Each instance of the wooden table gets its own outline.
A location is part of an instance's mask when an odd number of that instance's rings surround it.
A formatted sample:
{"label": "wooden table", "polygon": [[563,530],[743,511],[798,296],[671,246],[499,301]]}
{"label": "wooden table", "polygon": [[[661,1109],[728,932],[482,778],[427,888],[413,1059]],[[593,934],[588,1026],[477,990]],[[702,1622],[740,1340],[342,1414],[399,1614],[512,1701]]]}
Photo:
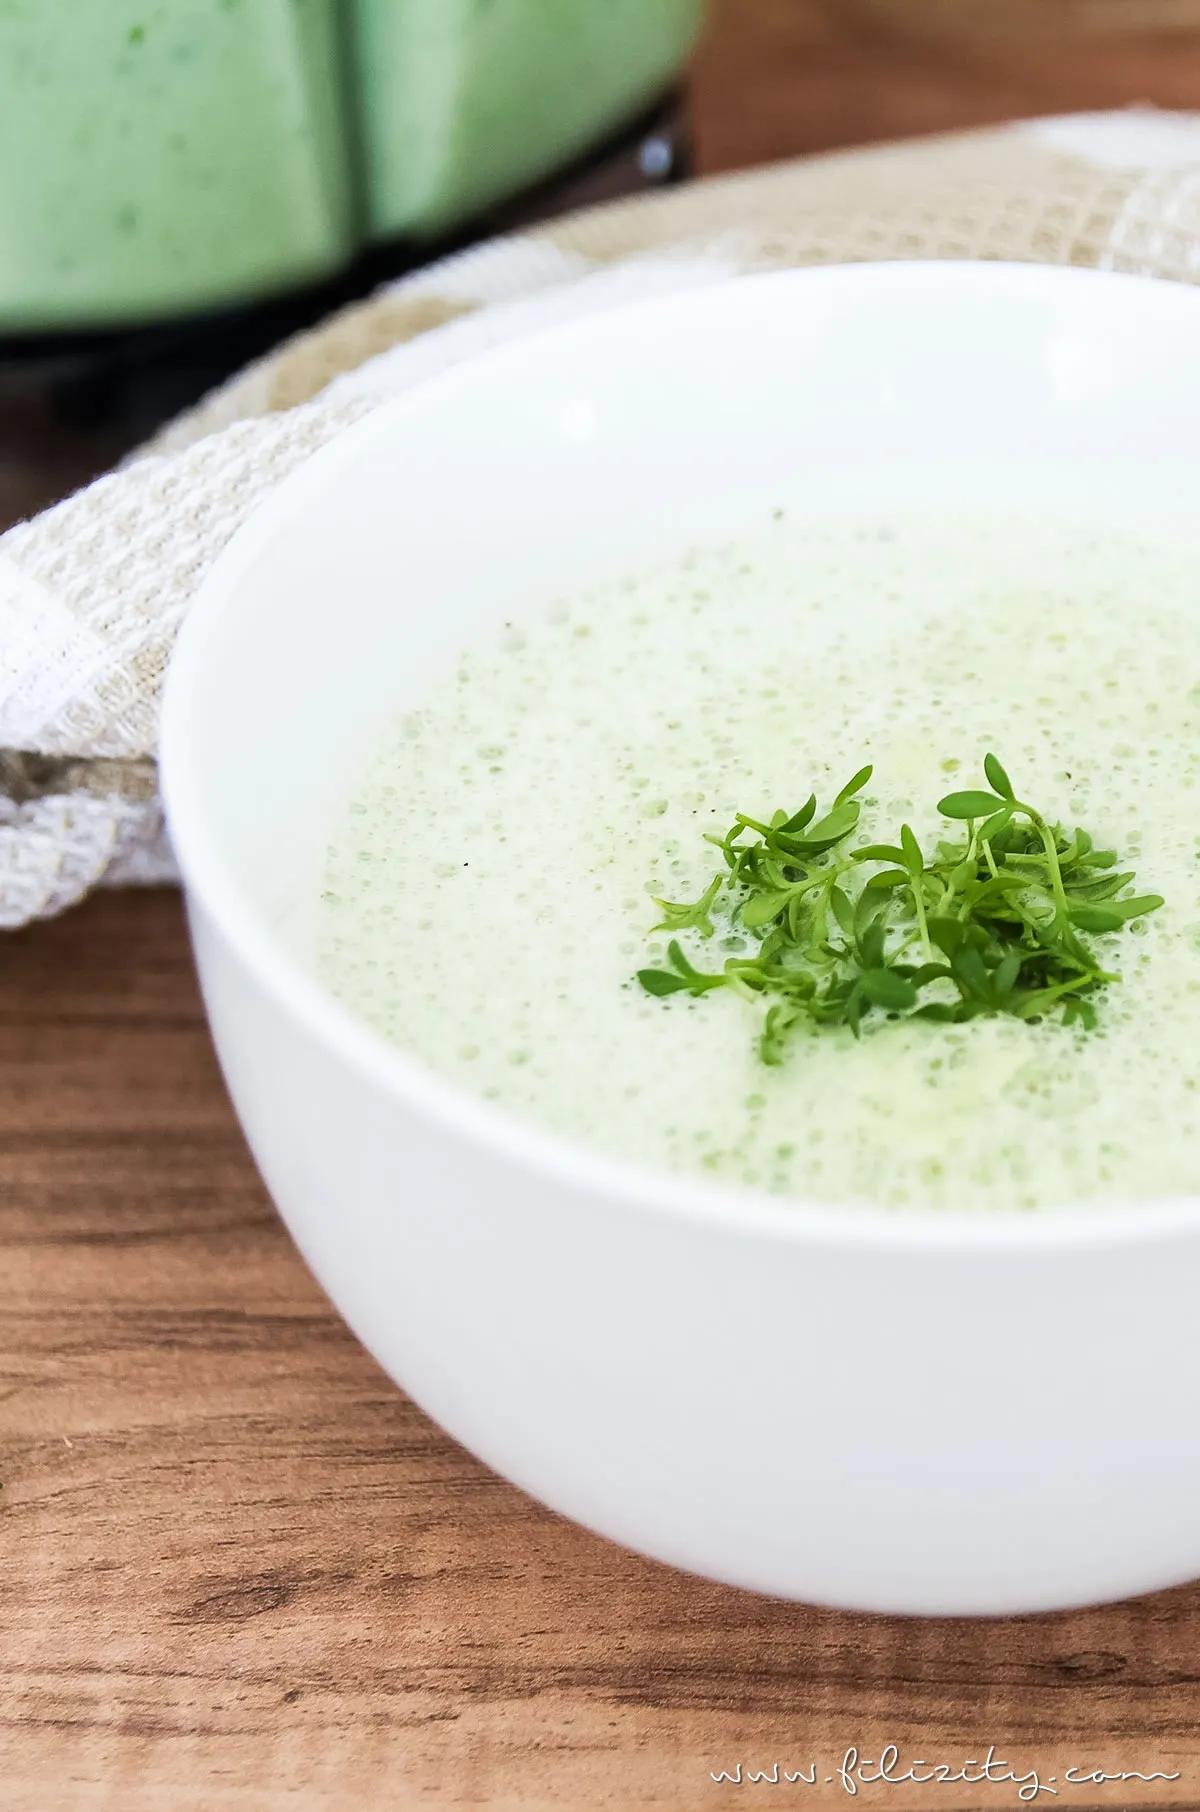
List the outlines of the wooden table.
{"label": "wooden table", "polygon": [[[198,1001],[176,895],[164,892],[100,896],[61,920],[0,941],[0,1479],[0,1807],[5,1812],[402,1812],[402,1808],[695,1808],[753,1803],[754,1789],[710,1780],[721,1768],[819,1765],[817,1787],[757,1791],[770,1804],[840,1805],[849,1797],[831,1772],[848,1745],[958,1763],[994,1742],[1016,1765],[1053,1775],[1070,1763],[1182,1771],[1180,1782],[1065,1789],[1045,1807],[1200,1806],[1200,1588],[1068,1616],[991,1623],[878,1621],[769,1602],[677,1575],[604,1545],[533,1504],[460,1451],[391,1386],[336,1319],[298,1260],[255,1176],[218,1078]],[[1200,39],[1096,39],[1053,59],[1013,41],[973,49],[887,45],[804,0],[723,0],[697,79],[698,142],[709,169],[841,142],[1053,108],[1146,98],[1200,105]],[[913,1808],[1016,1806],[1012,1786],[863,1789],[861,1803]],[[20,470],[0,473],[0,509],[28,495]]]}

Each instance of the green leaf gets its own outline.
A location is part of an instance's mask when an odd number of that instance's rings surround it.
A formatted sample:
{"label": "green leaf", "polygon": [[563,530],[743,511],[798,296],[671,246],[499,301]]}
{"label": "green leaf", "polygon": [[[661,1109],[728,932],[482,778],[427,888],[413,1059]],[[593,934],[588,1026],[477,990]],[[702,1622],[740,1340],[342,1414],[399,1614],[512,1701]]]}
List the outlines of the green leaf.
{"label": "green leaf", "polygon": [[902,824],[900,834],[904,865],[914,877],[923,872],[925,866],[920,846],[915,835],[908,824]]}
{"label": "green leaf", "polygon": [[876,919],[861,932],[859,942],[860,951],[864,968],[879,968],[883,965],[884,945],[884,932],[882,924]]}
{"label": "green leaf", "polygon": [[685,978],[660,970],[642,969],[637,972],[636,978],[648,994],[660,997],[687,990],[689,985]]}
{"label": "green leaf", "polygon": [[713,935],[713,926],[710,915],[710,910],[723,883],[723,877],[717,875],[712,881],[699,900],[691,903],[674,903],[655,897],[655,903],[664,913],[663,920],[651,928],[653,932],[668,930],[695,929],[705,938]]}
{"label": "green leaf", "polygon": [[931,942],[950,959],[962,948],[966,935],[965,927],[957,920],[941,917],[931,917],[928,921],[928,929]]}
{"label": "green leaf", "polygon": [[818,822],[811,824],[801,837],[794,837],[789,833],[781,834],[779,840],[782,846],[786,838],[787,846],[800,850],[818,851],[839,841],[855,828],[860,814],[860,807],[857,801],[848,801],[834,809]]}
{"label": "green leaf", "polygon": [[867,998],[876,1006],[889,1011],[909,1011],[917,1005],[918,999],[917,989],[912,982],[903,978],[887,968],[871,968],[864,971],[860,978],[860,985]]}
{"label": "green leaf", "polygon": [[998,811],[989,816],[979,828],[979,837],[982,842],[992,843],[1012,820],[1012,808],[1006,805]]}
{"label": "green leaf", "polygon": [[1014,800],[1014,790],[1005,769],[994,754],[988,753],[984,759],[984,768],[985,776],[996,794],[1008,801]]}
{"label": "green leaf", "polygon": [[1083,903],[1094,904],[1111,898],[1117,894],[1135,878],[1131,871],[1106,873],[1098,873],[1092,878],[1086,871],[1082,879],[1072,879],[1068,891],[1071,896],[1079,898]]}
{"label": "green leaf", "polygon": [[847,938],[852,938],[854,934],[854,909],[848,896],[841,887],[835,885],[830,889],[829,902],[836,923]]}
{"label": "green leaf", "polygon": [[789,1037],[795,1026],[806,1017],[803,1007],[790,1002],[784,1002],[770,1008],[765,1017],[759,1041],[760,1059],[769,1066],[777,1066],[783,1062]]}
{"label": "green leaf", "polygon": [[1009,951],[1001,960],[993,972],[992,982],[993,992],[998,996],[1010,993],[1018,981],[1021,965],[1021,957],[1018,951]]}
{"label": "green leaf", "polygon": [[837,794],[834,802],[835,808],[840,806],[860,792],[870,779],[873,773],[873,767],[870,763],[860,768]]}
{"label": "green leaf", "polygon": [[803,830],[811,821],[815,814],[817,807],[816,794],[810,794],[809,798],[800,809],[783,823],[780,827],[784,832],[793,833]]}
{"label": "green leaf", "polygon": [[1070,906],[1070,921],[1080,929],[1093,933],[1103,933],[1119,930],[1125,922],[1125,916],[1117,907],[1100,904],[1080,904]]}
{"label": "green leaf", "polygon": [[970,946],[965,946],[957,951],[951,959],[952,976],[966,993],[984,999],[989,998],[990,990],[988,973],[979,950]]}
{"label": "green leaf", "polygon": [[904,865],[904,851],[896,845],[877,844],[860,847],[852,853],[852,859],[857,862],[872,861],[882,861]]}
{"label": "green leaf", "polygon": [[950,969],[944,964],[930,962],[919,966],[909,972],[908,977],[915,988],[919,989],[936,980],[948,979],[952,976]]}
{"label": "green leaf", "polygon": [[790,889],[756,894],[746,901],[741,910],[741,921],[748,930],[759,929],[775,920],[786,908],[792,896]]}
{"label": "green leaf", "polygon": [[[696,970],[684,954],[678,942],[673,939],[668,945],[667,953],[668,959],[686,987],[694,994],[698,995],[726,984],[725,974],[712,974]],[[659,989],[658,993],[674,991]]]}
{"label": "green leaf", "polygon": [[938,810],[943,816],[958,820],[977,820],[991,815],[1000,802],[994,795],[980,791],[967,790],[947,795],[938,802]]}
{"label": "green leaf", "polygon": [[1161,908],[1165,903],[1163,897],[1156,894],[1148,894],[1114,902],[1114,908],[1119,910],[1125,923],[1144,916]]}

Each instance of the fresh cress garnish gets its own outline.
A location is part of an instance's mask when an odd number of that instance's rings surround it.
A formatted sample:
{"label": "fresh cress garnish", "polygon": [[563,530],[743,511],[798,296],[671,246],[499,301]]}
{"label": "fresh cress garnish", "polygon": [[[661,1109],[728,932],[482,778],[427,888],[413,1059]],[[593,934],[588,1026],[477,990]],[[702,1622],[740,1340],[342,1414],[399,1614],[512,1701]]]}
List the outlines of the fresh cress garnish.
{"label": "fresh cress garnish", "polygon": [[[847,1026],[857,1037],[868,1013],[957,1024],[982,1016],[1005,1014],[1036,1023],[1061,1010],[1062,1023],[1092,1029],[1099,992],[1121,978],[1096,955],[1084,936],[1113,934],[1164,904],[1158,894],[1131,895],[1132,870],[1118,871],[1116,852],[1097,849],[1086,830],[1067,832],[1017,795],[1001,762],[988,753],[984,788],[952,793],[938,803],[943,817],[966,824],[964,837],[941,840],[928,857],[906,823],[894,843],[848,845],[861,821],[861,794],[874,770],[861,767],[821,815],[814,795],[792,815],[778,810],[767,822],[740,813],[724,836],[706,838],[720,848],[725,865],[693,904],[656,901],[664,916],[653,929],[671,933],[665,968],[639,970],[637,979],[648,994],[701,996],[719,987],[767,1004],[758,1042],[763,1062],[778,1065],[800,1027]],[[693,965],[678,937],[711,938],[718,926],[747,934],[756,946],[709,973]]]}

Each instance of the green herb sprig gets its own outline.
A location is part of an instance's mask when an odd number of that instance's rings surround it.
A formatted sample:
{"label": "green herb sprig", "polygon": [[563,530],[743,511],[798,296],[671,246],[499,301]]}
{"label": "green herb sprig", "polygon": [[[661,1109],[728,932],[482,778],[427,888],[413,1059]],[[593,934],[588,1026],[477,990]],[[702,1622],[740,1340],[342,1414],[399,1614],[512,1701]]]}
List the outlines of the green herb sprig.
{"label": "green herb sprig", "polygon": [[[740,814],[723,837],[708,836],[725,862],[695,903],[656,902],[664,916],[653,929],[672,933],[663,969],[641,969],[636,979],[650,995],[700,997],[720,987],[765,1004],[758,1049],[766,1064],[781,1063],[798,1028],[845,1026],[857,1037],[868,1013],[960,1024],[981,1016],[1004,1014],[1034,1023],[1060,1013],[1063,1023],[1093,1029],[1099,991],[1120,979],[1091,948],[1085,937],[1115,933],[1163,905],[1160,895],[1129,893],[1134,876],[1084,830],[1067,831],[1017,796],[1007,773],[994,754],[983,762],[988,787],[951,793],[938,803],[942,816],[966,826],[963,837],[942,839],[928,857],[906,823],[894,843],[848,846],[861,821],[861,795],[874,770],[859,768],[820,817],[814,795],[796,813],[777,812],[767,821]],[[750,954],[732,955],[718,971],[699,970],[684,952],[678,934],[710,939],[720,923],[757,941]]]}

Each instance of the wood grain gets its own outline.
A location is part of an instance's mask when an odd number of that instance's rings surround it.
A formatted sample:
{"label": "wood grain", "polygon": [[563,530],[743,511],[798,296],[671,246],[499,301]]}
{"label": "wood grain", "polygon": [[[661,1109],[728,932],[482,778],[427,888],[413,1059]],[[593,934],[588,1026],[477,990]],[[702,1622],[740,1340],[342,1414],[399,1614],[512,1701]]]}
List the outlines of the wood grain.
{"label": "wood grain", "polygon": [[[957,1762],[994,1742],[1019,1766],[1058,1774],[1069,1763],[1183,1771],[1178,1783],[1073,1790],[1040,1802],[1076,1808],[1200,1804],[1200,1590],[1188,1589],[1077,1615],[989,1623],[874,1620],[768,1602],[681,1576],[616,1550],[540,1509],[461,1452],[386,1381],[333,1315],[289,1244],[255,1176],[218,1078],[198,1001],[177,897],[157,892],[100,896],[61,920],[0,941],[0,1810],[17,1812],[396,1812],[411,1806],[563,1809],[732,1806],[754,1796],[709,1774],[736,1765],[818,1767],[818,1786],[764,1793],[769,1804],[841,1805],[849,1796],[824,1779],[850,1744]],[[1121,63],[1091,52],[1058,73],[925,46],[885,47],[802,0],[725,0],[699,70],[699,139],[708,166],[1038,107],[1158,95],[1200,103],[1200,55],[1137,40]],[[860,1803],[920,1809],[1016,1805],[1011,1787],[863,1790]]]}
{"label": "wood grain", "polygon": [[869,141],[977,126],[1021,116],[1151,103],[1166,107],[1200,108],[1200,16],[1192,32],[1164,26],[1157,0],[1137,0],[1137,17],[1148,22],[1134,31],[1066,30],[1057,0],[1021,0],[1018,16],[1046,15],[1042,31],[987,29],[987,23],[1008,10],[1013,0],[952,0],[959,15],[975,10],[982,28],[941,34],[920,30],[929,0],[891,0],[908,29],[889,33],[872,21],[869,0],[715,0],[712,28],[697,68],[695,91],[698,149],[702,168],[710,171]]}

